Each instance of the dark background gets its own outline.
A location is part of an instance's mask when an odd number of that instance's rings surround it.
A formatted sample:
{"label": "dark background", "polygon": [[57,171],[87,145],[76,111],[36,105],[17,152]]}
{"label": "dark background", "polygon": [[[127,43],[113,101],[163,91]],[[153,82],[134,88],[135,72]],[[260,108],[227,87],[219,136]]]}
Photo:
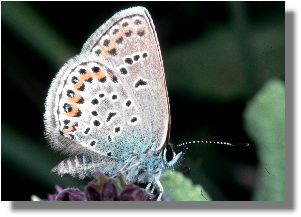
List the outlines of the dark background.
{"label": "dark background", "polygon": [[44,103],[51,80],[66,60],[79,53],[84,42],[97,28],[119,10],[138,5],[145,6],[149,11],[153,19],[160,43],[165,69],[171,107],[171,142],[175,144],[195,140],[204,140],[251,143],[249,147],[229,147],[202,145],[195,145],[190,147],[183,166],[190,168],[191,172],[187,174],[196,184],[202,184],[213,200],[251,200],[258,181],[258,162],[256,146],[248,136],[244,128],[243,112],[248,102],[260,88],[264,82],[271,78],[279,78],[284,80],[284,2],[175,2],[29,2],[25,3],[13,2],[1,2],[2,18],[1,28],[2,32],[1,114],[2,154],[1,158],[2,176],[2,200],[30,200],[30,196],[34,194],[45,199],[48,192],[54,192],[53,186],[57,183],[65,187],[69,185],[82,185],[71,177],[62,179],[48,173],[64,156],[50,150],[43,136],[44,127],[43,123]]}

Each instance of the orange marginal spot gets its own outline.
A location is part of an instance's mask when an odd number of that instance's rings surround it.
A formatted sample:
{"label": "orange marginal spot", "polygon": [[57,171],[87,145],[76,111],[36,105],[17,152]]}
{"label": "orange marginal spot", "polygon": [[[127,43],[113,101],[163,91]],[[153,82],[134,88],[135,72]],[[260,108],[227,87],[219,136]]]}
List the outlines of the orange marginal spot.
{"label": "orange marginal spot", "polygon": [[116,42],[117,41],[124,37],[125,33],[123,29],[120,29],[122,30],[118,33],[120,34],[118,34],[112,38],[112,41]]}
{"label": "orange marginal spot", "polygon": [[78,116],[78,115],[80,111],[76,105],[75,104],[71,104],[71,111],[70,112],[66,112],[66,116],[67,115],[71,117],[73,117]]}
{"label": "orange marginal spot", "polygon": [[113,38],[114,42],[121,40],[123,37],[123,36],[124,35],[120,34],[118,35]]}
{"label": "orange marginal spot", "polygon": [[131,32],[129,31],[133,31],[133,29],[129,27],[123,29],[122,30],[121,28],[120,33],[113,37],[111,42],[111,44],[113,40],[115,43],[116,41],[121,39],[121,38],[125,36],[125,34]]}
{"label": "orange marginal spot", "polygon": [[74,103],[75,103],[79,102],[82,98],[82,97],[76,90],[74,93],[74,97],[73,98],[69,97],[68,98],[69,102]]}
{"label": "orange marginal spot", "polygon": [[78,124],[75,122],[71,123],[70,123],[67,129],[63,130],[63,132],[64,134],[75,131],[77,129],[75,128]]}
{"label": "orange marginal spot", "polygon": [[122,29],[122,32],[121,30],[123,37],[127,32],[128,34],[131,30],[133,33],[133,29],[129,27]]}
{"label": "orange marginal spot", "polygon": [[93,73],[94,78],[98,79],[99,80],[100,80],[106,77],[105,73],[101,70],[97,71],[99,72]]}
{"label": "orange marginal spot", "polygon": [[114,43],[112,42],[110,42],[108,46],[103,46],[102,49],[103,50],[102,55],[103,58],[107,58],[108,56],[108,51],[110,51],[114,49],[116,49],[116,45],[114,41]]}
{"label": "orange marginal spot", "polygon": [[100,57],[104,59],[106,59],[108,56],[108,54],[105,50],[104,48],[104,52],[101,53]]}
{"label": "orange marginal spot", "polygon": [[116,40],[120,39],[120,38],[125,36],[127,33],[132,32],[133,32],[133,29],[129,27],[126,28],[122,29],[121,29],[120,33],[112,38],[109,39],[111,39],[109,44],[106,46],[102,46],[101,50],[104,52],[101,53],[101,57],[105,59],[108,57],[108,52],[113,50],[116,49]]}
{"label": "orange marginal spot", "polygon": [[83,80],[79,78],[77,83],[73,85],[75,86],[74,87],[76,90],[82,88],[83,84],[84,86]]}
{"label": "orange marginal spot", "polygon": [[145,28],[143,27],[141,27],[137,29],[137,33],[139,36],[143,36],[145,33]]}
{"label": "orange marginal spot", "polygon": [[78,82],[75,84],[74,85],[75,90],[77,90],[82,89],[84,85],[84,81],[92,81],[92,77],[91,73],[87,71],[86,73],[82,74],[80,74],[78,78]]}
{"label": "orange marginal spot", "polygon": [[79,81],[84,80],[82,81],[87,81],[91,79],[92,77],[91,73],[89,71],[85,71],[87,72],[83,74],[80,74],[79,79]]}

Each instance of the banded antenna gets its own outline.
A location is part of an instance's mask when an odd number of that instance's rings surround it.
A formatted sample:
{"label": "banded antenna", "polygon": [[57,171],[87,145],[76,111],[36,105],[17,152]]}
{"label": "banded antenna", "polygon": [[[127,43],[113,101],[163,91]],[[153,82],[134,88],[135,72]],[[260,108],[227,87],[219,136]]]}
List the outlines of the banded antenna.
{"label": "banded antenna", "polygon": [[[244,147],[249,146],[249,143],[233,143],[227,142],[213,141],[202,140],[198,140],[194,141],[190,141],[175,145],[176,148],[180,147],[185,149],[180,150],[185,153],[188,149],[189,148],[189,144],[212,144],[221,145],[232,146],[232,147],[236,146],[240,146]],[[191,169],[190,167],[185,166],[182,170],[183,173],[187,175],[190,173]],[[183,160],[183,158],[180,159]]]}
{"label": "banded antenna", "polygon": [[186,150],[188,148],[187,145],[192,144],[215,144],[219,145],[234,146],[249,146],[249,143],[234,143],[226,142],[214,141],[200,140],[196,140],[194,141],[190,141],[175,145],[177,147],[186,146]]}

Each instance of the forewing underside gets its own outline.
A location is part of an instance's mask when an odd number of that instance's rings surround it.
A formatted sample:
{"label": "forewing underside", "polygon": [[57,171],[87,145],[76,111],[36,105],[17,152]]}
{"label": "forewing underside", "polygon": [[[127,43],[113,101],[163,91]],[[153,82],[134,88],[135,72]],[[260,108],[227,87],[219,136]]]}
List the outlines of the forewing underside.
{"label": "forewing underside", "polygon": [[[146,9],[140,7],[136,7],[119,12],[116,14],[96,31],[83,46],[82,53],[89,53],[96,58],[103,59],[109,62],[118,73],[124,87],[136,101],[137,108],[139,108],[142,119],[141,121],[150,123],[152,128],[151,135],[151,141],[148,145],[155,149],[160,149],[164,144],[168,134],[169,122],[169,106],[162,60],[159,46],[154,26],[152,22],[151,18]],[[143,130],[143,134],[147,136],[148,132]]]}

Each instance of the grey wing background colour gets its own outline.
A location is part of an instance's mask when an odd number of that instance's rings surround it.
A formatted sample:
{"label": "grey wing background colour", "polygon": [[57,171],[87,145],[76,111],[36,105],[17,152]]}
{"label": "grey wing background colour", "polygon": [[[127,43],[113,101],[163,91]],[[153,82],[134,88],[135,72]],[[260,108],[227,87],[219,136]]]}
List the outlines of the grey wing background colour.
{"label": "grey wing background colour", "polygon": [[[168,133],[170,121],[170,115],[168,97],[165,80],[163,64],[158,40],[152,20],[147,10],[143,7],[136,7],[121,11],[115,15],[103,25],[96,30],[87,41],[84,45],[81,53],[90,53],[97,58],[104,59],[109,62],[113,66],[115,70],[121,74],[119,77],[124,87],[128,92],[130,96],[134,98],[137,107],[140,113],[144,126],[150,125],[151,128],[145,126],[140,138],[143,149],[145,150],[144,145],[147,145],[154,150],[160,149],[168,138]],[[147,85],[134,88],[142,80],[140,84],[145,81]],[[148,55],[145,59],[143,55]],[[140,90],[139,87],[145,88]]]}

